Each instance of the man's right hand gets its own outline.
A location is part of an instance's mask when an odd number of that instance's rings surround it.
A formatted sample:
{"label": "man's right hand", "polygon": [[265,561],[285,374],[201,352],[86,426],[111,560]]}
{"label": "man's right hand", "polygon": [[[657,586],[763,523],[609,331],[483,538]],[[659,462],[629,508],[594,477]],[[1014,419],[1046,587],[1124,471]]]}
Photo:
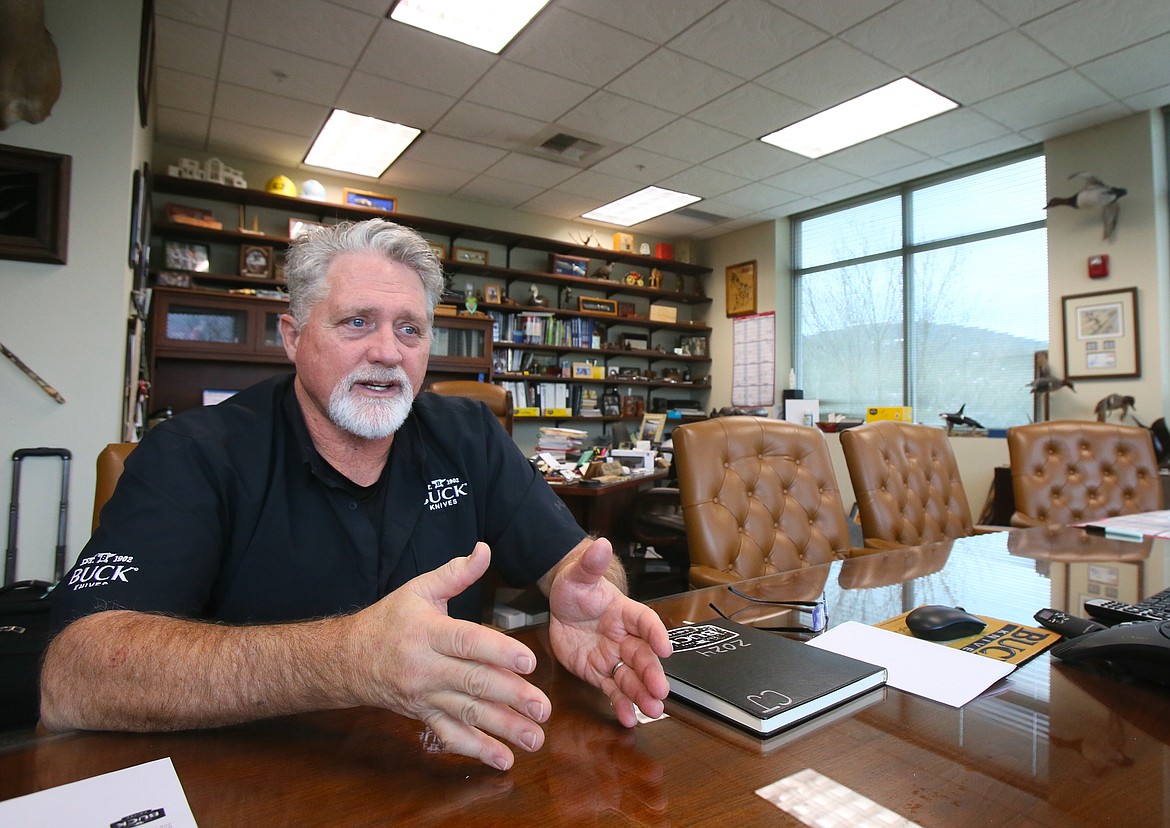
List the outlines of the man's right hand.
{"label": "man's right hand", "polygon": [[500,739],[533,752],[543,745],[544,733],[538,723],[548,720],[552,705],[544,693],[521,677],[535,670],[536,655],[521,642],[475,623],[449,618],[446,603],[483,576],[491,559],[488,545],[479,542],[470,556],[458,558],[433,571],[418,576],[377,603],[351,616],[345,650],[352,668],[354,703],[384,707],[425,722],[449,751],[472,757],[504,771],[515,761],[512,752]]}

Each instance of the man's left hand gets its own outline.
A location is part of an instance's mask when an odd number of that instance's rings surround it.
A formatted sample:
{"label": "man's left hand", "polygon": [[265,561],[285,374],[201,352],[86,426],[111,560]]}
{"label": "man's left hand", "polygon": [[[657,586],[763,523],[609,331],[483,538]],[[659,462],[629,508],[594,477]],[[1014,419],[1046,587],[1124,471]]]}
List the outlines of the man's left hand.
{"label": "man's left hand", "polygon": [[666,629],[657,615],[648,607],[631,599],[606,577],[613,558],[612,547],[607,539],[587,542],[583,550],[575,550],[555,573],[549,589],[550,617],[550,638],[554,654],[567,669],[607,694],[620,722],[631,728],[637,723],[634,704],[650,717],[660,716],[670,687],[659,659],[667,657],[673,652]]}

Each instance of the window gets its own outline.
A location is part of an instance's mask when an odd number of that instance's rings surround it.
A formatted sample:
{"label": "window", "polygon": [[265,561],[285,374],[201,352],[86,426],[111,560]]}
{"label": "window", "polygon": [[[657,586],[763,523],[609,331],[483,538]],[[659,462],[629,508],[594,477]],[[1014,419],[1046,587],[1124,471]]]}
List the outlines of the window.
{"label": "window", "polygon": [[965,414],[987,427],[1004,427],[1029,421],[1033,401],[1026,385],[1032,381],[1034,351],[1048,349],[1048,289],[1044,158],[1035,151],[962,172],[910,183],[859,202],[793,217],[795,294],[794,355],[804,396],[821,400],[820,410],[862,416],[867,406],[913,406],[915,421],[942,424],[937,415],[966,406]]}

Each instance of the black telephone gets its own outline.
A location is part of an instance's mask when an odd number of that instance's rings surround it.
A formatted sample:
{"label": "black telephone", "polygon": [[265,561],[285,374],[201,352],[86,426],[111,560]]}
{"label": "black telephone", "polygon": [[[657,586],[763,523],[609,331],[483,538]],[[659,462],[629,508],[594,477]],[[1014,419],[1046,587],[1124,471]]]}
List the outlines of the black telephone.
{"label": "black telephone", "polygon": [[1050,651],[1053,656],[1068,662],[1108,662],[1137,677],[1170,686],[1170,621],[1149,621],[1124,624],[1079,636],[1057,644]]}

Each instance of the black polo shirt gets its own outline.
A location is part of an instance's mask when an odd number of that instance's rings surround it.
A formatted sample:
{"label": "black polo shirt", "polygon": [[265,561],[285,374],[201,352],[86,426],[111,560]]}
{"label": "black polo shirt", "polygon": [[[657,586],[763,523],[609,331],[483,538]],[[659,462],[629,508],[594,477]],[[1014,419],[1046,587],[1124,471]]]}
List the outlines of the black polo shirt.
{"label": "black polo shirt", "polygon": [[[530,584],[546,572],[585,536],[570,513],[481,402],[422,393],[393,441],[388,465],[375,492],[382,506],[362,501],[364,493],[330,468],[313,447],[292,387],[292,374],[259,383],[218,405],[189,411],[152,429],[129,457],[115,492],[101,514],[101,524],[53,594],[54,627],[59,630],[77,617],[106,609],[123,608],[234,623],[273,623],[327,616],[366,607],[417,575],[470,552],[478,539],[491,545],[493,565],[510,585]],[[448,603],[450,615],[477,621],[481,609],[478,584]]]}

